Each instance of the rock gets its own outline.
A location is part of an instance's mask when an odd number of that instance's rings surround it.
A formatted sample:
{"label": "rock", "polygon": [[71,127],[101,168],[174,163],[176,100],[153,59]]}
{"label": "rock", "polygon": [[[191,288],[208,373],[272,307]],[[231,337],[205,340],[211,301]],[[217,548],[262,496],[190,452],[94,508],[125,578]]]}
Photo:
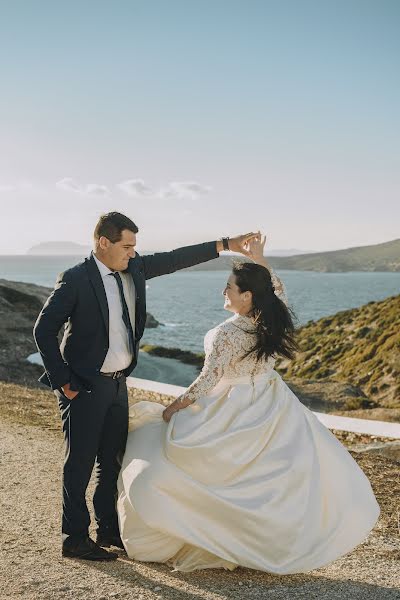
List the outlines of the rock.
{"label": "rock", "polygon": [[[0,278],[0,380],[37,387],[41,385],[36,381],[43,371],[43,366],[31,363],[26,360],[28,356],[38,352],[33,338],[33,326],[45,302],[51,293],[53,288],[27,283],[10,281]],[[154,328],[162,324],[157,321],[153,315],[147,312],[146,327]],[[61,342],[62,330],[59,335],[59,342]]]}
{"label": "rock", "polygon": [[400,441],[395,441],[385,442],[369,444],[365,445],[356,445],[350,448],[356,452],[364,452],[372,454],[378,454],[395,461],[400,463]]}
{"label": "rock", "polygon": [[147,313],[146,316],[146,320],[145,327],[148,328],[156,328],[159,326],[163,326],[163,324],[157,321],[154,316],[149,313]]}
{"label": "rock", "polygon": [[51,290],[43,286],[0,279],[0,379],[21,383],[32,383],[36,386],[36,381],[41,371],[40,367],[26,362],[26,357],[37,351],[33,338],[32,331],[36,318]]}
{"label": "rock", "polygon": [[204,360],[204,353],[194,353],[190,351],[181,350],[180,348],[169,348],[147,344],[141,344],[140,349],[148,354],[164,358],[170,358],[175,360],[179,360],[180,362],[196,366],[197,367],[202,367]]}

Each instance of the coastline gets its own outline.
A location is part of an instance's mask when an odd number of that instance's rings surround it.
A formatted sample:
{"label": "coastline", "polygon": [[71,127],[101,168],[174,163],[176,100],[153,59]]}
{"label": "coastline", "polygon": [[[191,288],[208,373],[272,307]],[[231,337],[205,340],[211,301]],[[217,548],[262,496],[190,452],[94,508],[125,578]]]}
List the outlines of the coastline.
{"label": "coastline", "polygon": [[[399,321],[400,296],[393,296],[381,301],[374,301],[355,309],[340,311],[334,315],[311,322],[298,330],[302,350],[289,364],[278,360],[275,368],[300,400],[309,408],[315,411],[365,419],[400,422],[399,373],[398,363]],[[32,336],[33,324],[51,290],[43,286],[0,279],[0,381],[19,383],[34,388],[42,387],[37,380],[42,372],[42,368],[27,361],[27,357],[38,352]],[[195,380],[204,360],[204,354],[166,346],[180,342],[172,335],[162,336],[163,345],[142,343],[138,365],[132,375],[144,379],[186,387]],[[146,328],[149,333],[154,330]]]}

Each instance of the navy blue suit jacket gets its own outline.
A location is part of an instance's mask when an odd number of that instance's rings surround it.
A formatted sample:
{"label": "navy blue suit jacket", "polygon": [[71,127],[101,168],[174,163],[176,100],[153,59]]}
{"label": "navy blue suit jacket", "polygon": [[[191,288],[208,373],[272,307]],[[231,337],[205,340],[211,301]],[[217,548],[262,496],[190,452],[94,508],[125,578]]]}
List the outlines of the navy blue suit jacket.
{"label": "navy blue suit jacket", "polygon": [[[90,389],[90,378],[99,373],[109,348],[109,319],[107,299],[101,275],[92,255],[82,262],[65,271],[58,276],[54,290],[47,300],[36,321],[33,332],[36,344],[42,358],[45,370],[39,381],[55,390],[69,382],[72,390]],[[171,251],[142,256],[138,254],[130,261],[126,271],[132,276],[136,290],[135,331],[135,353],[129,366],[123,371],[127,377],[136,366],[140,340],[143,334],[146,320],[146,279],[170,273],[217,257],[216,242],[208,242]],[[61,346],[58,342],[58,333],[65,323],[65,328]]]}

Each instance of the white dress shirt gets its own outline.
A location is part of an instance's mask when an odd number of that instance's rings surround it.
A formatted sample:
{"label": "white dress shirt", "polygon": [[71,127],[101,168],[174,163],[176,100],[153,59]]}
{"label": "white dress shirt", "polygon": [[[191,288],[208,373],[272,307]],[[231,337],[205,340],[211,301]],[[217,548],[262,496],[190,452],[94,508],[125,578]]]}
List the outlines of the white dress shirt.
{"label": "white dress shirt", "polygon": [[[129,349],[129,342],[127,329],[123,321],[122,314],[122,307],[118,285],[116,279],[109,273],[114,273],[92,253],[94,259],[101,275],[107,299],[109,315],[109,348],[100,371],[105,372],[111,372],[125,369],[132,362],[132,355]],[[125,299],[128,307],[130,319],[133,331],[135,331],[135,286],[131,275],[123,272],[119,272],[123,285]]]}

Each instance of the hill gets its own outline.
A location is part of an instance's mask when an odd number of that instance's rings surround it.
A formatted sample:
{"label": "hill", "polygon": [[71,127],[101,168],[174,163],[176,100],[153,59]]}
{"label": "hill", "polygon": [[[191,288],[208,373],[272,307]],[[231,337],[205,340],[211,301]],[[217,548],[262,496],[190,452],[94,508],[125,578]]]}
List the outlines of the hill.
{"label": "hill", "polygon": [[[327,272],[370,271],[400,272],[400,239],[388,242],[375,245],[357,247],[327,252],[317,252],[292,256],[266,256],[273,269]],[[216,259],[188,269],[186,270],[230,270],[232,265],[232,256],[224,255]],[[238,260],[245,260],[242,256]]]}
{"label": "hill", "polygon": [[371,302],[359,308],[339,312],[333,316],[323,318],[315,322],[311,322],[299,329],[298,336],[300,351],[293,361],[280,361],[277,366],[280,372],[291,380],[299,382],[313,381],[325,384],[342,383],[353,387],[353,399],[347,399],[347,408],[360,409],[382,408],[392,410],[399,416],[400,402],[400,295],[377,302]]}
{"label": "hill", "polygon": [[366,271],[383,271],[400,272],[400,239],[376,245],[357,247],[334,251],[299,255],[290,257],[279,257],[271,258],[271,265],[278,269],[307,270],[327,272]]}

